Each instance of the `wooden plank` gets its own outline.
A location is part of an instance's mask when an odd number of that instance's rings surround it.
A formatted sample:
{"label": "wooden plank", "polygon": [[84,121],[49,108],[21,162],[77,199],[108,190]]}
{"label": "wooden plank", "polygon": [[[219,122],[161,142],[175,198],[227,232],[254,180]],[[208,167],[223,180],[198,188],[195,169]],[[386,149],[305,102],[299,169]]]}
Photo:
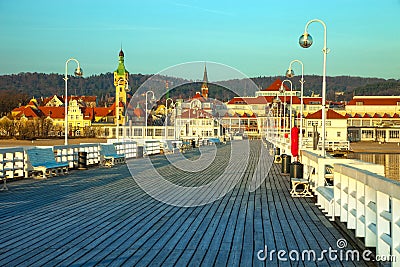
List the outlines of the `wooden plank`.
{"label": "wooden plank", "polygon": [[[267,246],[268,251],[314,249],[318,251],[331,247],[336,249],[336,241],[343,236],[327,219],[316,206],[313,198],[292,198],[289,193],[289,178],[280,174],[280,165],[273,164],[270,172],[255,192],[249,192],[248,187],[260,158],[260,141],[252,141],[248,166],[242,170],[232,170],[235,175],[243,175],[243,179],[229,192],[219,200],[203,206],[188,208],[175,207],[156,201],[146,194],[133,180],[125,164],[109,169],[91,169],[87,171],[72,172],[68,175],[40,181],[34,180],[21,180],[9,184],[10,191],[0,195],[0,223],[5,234],[0,236],[0,266],[21,264],[34,266],[51,265],[150,265],[154,266],[169,265],[236,266],[297,265],[317,266],[315,262],[278,262],[276,254],[272,260],[259,261],[256,253]],[[151,158],[159,172],[169,180],[185,186],[199,186],[215,181],[227,165],[230,151],[229,146],[220,146],[212,164],[202,172],[194,173],[180,171],[170,165],[163,155]],[[330,262],[326,260],[318,264],[330,266],[342,266],[338,261]],[[187,153],[188,158],[199,157],[196,153]],[[346,262],[342,264],[364,266],[363,262],[355,264]],[[354,248],[350,243],[348,249]]]}

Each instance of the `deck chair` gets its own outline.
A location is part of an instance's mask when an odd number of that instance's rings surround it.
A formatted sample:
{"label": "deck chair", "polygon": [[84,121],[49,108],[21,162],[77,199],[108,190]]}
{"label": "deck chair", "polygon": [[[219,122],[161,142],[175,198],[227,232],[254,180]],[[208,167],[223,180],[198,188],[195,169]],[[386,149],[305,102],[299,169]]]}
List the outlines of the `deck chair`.
{"label": "deck chair", "polygon": [[[305,176],[307,177],[305,178],[291,178],[291,182],[292,188],[290,192],[291,196],[294,197],[313,197],[313,196],[309,189],[310,181],[310,176],[315,173],[315,168],[311,166],[308,166]],[[299,190],[296,188],[300,185],[304,186],[302,190]]]}

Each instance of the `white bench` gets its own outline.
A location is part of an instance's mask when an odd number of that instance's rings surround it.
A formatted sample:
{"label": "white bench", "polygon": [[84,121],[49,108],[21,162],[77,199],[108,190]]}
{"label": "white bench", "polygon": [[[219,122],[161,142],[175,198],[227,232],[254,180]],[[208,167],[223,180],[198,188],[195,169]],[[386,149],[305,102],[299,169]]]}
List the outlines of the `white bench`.
{"label": "white bench", "polygon": [[328,217],[330,217],[329,221],[334,221],[334,190],[333,186],[320,186],[316,188],[317,201],[316,205],[318,205],[321,210],[326,213]]}
{"label": "white bench", "polygon": [[42,178],[52,177],[53,175],[64,174],[68,173],[68,162],[58,162],[55,160],[55,156],[52,148],[32,148],[26,150],[27,158],[27,166],[28,176],[32,176],[37,177],[38,174],[40,174]]}
{"label": "white bench", "polygon": [[316,205],[325,213],[327,213],[327,216],[331,218],[330,219],[332,222],[334,219],[334,189],[333,184],[334,174],[334,170],[332,166],[330,165],[325,165],[324,180],[324,186],[319,186],[315,189],[317,198],[317,202]]}
{"label": "white bench", "polygon": [[[313,173],[315,171],[314,167],[310,166],[308,166],[306,174],[305,173],[306,178],[290,178],[292,187],[290,193],[292,197],[313,197],[312,193],[310,191],[310,187],[309,189],[310,183],[310,177]],[[299,186],[302,185],[304,190],[300,191],[296,188]]]}

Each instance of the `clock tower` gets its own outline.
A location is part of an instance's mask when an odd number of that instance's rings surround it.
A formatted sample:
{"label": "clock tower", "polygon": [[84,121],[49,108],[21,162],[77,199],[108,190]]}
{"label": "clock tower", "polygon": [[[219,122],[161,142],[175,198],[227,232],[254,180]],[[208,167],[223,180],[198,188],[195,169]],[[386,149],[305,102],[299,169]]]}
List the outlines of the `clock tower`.
{"label": "clock tower", "polygon": [[125,69],[124,62],[124,53],[121,48],[120,52],[119,53],[119,64],[117,70],[114,71],[114,84],[116,92],[115,94],[116,116],[115,124],[117,120],[119,125],[120,125],[124,123],[124,114],[125,110],[124,110],[127,104],[127,98],[126,94],[129,90],[128,84],[129,76],[129,72]]}

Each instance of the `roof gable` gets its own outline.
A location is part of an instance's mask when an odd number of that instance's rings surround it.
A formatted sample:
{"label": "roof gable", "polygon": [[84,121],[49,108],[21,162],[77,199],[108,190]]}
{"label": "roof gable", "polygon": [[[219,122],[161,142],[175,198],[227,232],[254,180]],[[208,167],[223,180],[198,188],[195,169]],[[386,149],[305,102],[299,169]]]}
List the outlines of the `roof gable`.
{"label": "roof gable", "polygon": [[[331,109],[329,109],[327,110],[326,119],[347,119],[346,117],[342,115]],[[306,119],[322,119],[322,110],[320,110],[314,113],[306,115]]]}
{"label": "roof gable", "polygon": [[[261,90],[264,91],[279,91],[280,88],[282,84],[282,82],[279,78],[275,80],[270,86],[265,89]],[[290,91],[290,87],[289,89],[284,83],[283,86],[284,87],[286,91]]]}

